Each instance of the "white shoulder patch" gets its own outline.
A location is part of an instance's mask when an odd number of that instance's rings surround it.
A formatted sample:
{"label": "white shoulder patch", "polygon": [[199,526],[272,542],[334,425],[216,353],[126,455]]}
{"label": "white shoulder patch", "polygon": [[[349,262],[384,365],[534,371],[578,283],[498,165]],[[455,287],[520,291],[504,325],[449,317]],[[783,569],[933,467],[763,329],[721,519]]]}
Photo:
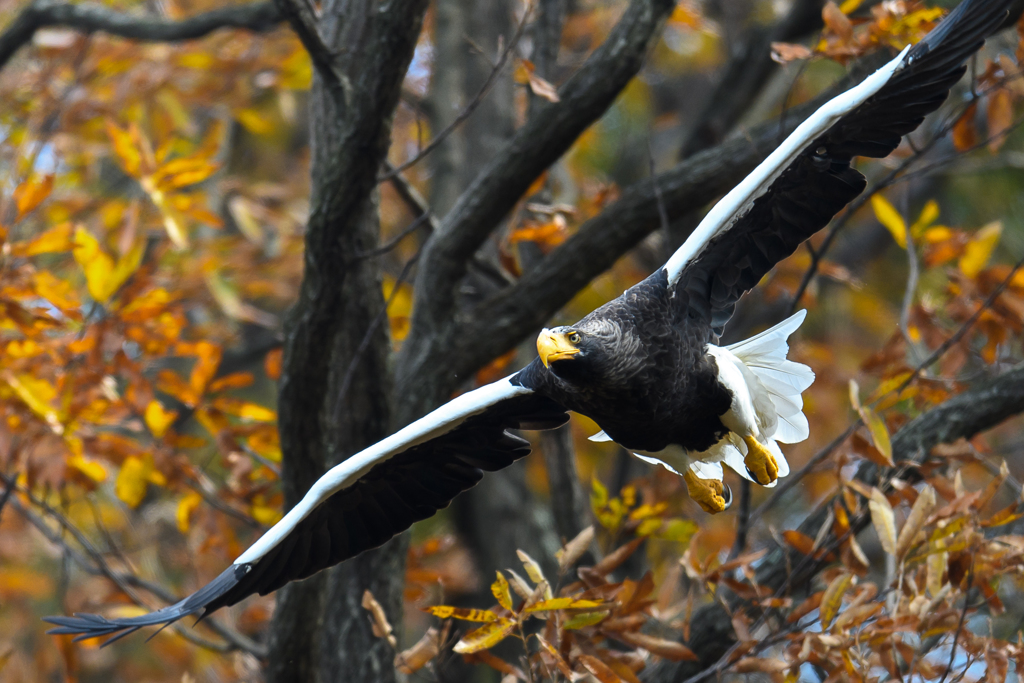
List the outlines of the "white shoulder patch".
{"label": "white shoulder patch", "polygon": [[240,556],[234,561],[235,565],[254,562],[279,543],[317,506],[338,491],[352,485],[371,468],[412,447],[454,429],[466,419],[507,398],[533,393],[531,389],[513,384],[510,376],[463,394],[372,446],[352,456],[327,472],[313,484],[299,503]]}
{"label": "white shoulder patch", "polygon": [[857,107],[881,89],[902,65],[910,45],[894,59],[856,86],[827,102],[793,131],[785,141],[732,190],[716,204],[666,264],[669,288],[675,284],[688,263],[696,257],[713,237],[729,228],[747,209],[754,200],[765,192],[774,181],[809,143],[827,130],[843,116]]}

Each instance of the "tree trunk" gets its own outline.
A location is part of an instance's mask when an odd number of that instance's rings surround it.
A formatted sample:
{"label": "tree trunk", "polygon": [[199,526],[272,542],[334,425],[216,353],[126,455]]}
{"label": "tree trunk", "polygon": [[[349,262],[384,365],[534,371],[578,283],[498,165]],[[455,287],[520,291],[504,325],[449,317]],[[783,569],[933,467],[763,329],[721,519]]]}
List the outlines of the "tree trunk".
{"label": "tree trunk", "polygon": [[[319,31],[347,81],[344,101],[334,98],[317,77],[310,106],[313,188],[306,236],[305,271],[299,299],[288,318],[280,392],[280,429],[283,454],[282,480],[287,506],[293,506],[325,469],[386,436],[392,427],[388,369],[389,343],[386,324],[382,324],[383,298],[377,261],[359,256],[376,247],[379,232],[376,179],[390,142],[390,125],[402,82],[412,56],[426,6],[425,0],[328,0],[323,5]],[[394,681],[391,646],[373,636],[360,601],[364,589],[371,590],[390,615],[400,614],[403,582],[404,541],[400,539],[282,591],[272,625],[267,680],[273,683],[320,681]]]}

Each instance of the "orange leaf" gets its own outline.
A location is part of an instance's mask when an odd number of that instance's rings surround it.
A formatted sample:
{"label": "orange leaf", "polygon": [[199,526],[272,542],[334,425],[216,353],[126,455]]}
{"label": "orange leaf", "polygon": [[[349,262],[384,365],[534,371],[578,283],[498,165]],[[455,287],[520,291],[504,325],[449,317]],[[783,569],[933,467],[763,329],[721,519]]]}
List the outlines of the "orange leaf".
{"label": "orange leaf", "polygon": [[230,397],[221,396],[216,398],[212,403],[214,407],[223,412],[232,415],[248,420],[260,422],[272,422],[276,420],[276,414],[274,411],[257,404]]}
{"label": "orange leaf", "polygon": [[975,119],[977,107],[977,102],[972,102],[957,121],[953,127],[952,136],[954,146],[957,151],[962,152],[966,151],[977,145],[977,131],[975,125]]}
{"label": "orange leaf", "polygon": [[833,562],[835,558],[832,552],[827,552],[822,547],[815,551],[814,546],[814,540],[808,536],[796,530],[788,530],[783,533],[783,537],[786,543],[799,552],[805,555],[814,555],[815,560],[826,559]]}
{"label": "orange leaf", "polygon": [[1006,134],[1013,125],[1013,111],[1010,94],[1006,89],[1000,88],[988,96],[987,116],[988,134],[989,138],[988,145],[990,151],[994,153],[998,151],[1006,141]]}
{"label": "orange leaf", "polygon": [[283,350],[279,348],[269,351],[264,360],[264,370],[269,378],[276,381],[280,378],[282,368]]}
{"label": "orange leaf", "polygon": [[781,64],[785,64],[794,61],[806,59],[810,58],[812,54],[811,50],[805,46],[797,44],[778,42],[773,42],[771,45],[771,56],[774,61]]}
{"label": "orange leaf", "polygon": [[27,242],[14,243],[10,245],[12,255],[20,257],[49,253],[64,252],[69,251],[75,246],[72,237],[74,226],[69,222],[55,226],[40,234],[33,239]]}
{"label": "orange leaf", "polygon": [[54,182],[54,174],[47,174],[41,179],[36,178],[25,181],[16,188],[13,194],[17,208],[16,222],[20,220],[37,207],[48,197],[52,190]]}

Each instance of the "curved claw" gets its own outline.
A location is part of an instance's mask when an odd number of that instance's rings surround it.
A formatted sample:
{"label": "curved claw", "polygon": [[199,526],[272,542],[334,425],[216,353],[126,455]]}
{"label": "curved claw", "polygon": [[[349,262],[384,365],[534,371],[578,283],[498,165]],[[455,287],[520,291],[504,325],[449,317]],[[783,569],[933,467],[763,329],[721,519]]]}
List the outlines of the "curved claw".
{"label": "curved claw", "polygon": [[722,496],[724,499],[724,506],[723,511],[729,509],[733,503],[734,499],[731,487],[723,481],[722,483],[723,487],[723,491]]}

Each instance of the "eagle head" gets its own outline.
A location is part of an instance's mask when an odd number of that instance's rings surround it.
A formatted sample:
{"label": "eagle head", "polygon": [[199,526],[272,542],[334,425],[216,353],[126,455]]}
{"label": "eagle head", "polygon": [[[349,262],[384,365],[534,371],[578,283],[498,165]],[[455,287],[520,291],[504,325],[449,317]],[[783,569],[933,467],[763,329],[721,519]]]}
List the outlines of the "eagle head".
{"label": "eagle head", "polygon": [[537,349],[541,362],[556,376],[573,384],[614,384],[630,375],[637,361],[638,341],[633,334],[625,334],[619,325],[609,321],[588,318],[575,325],[542,330],[537,339]]}

